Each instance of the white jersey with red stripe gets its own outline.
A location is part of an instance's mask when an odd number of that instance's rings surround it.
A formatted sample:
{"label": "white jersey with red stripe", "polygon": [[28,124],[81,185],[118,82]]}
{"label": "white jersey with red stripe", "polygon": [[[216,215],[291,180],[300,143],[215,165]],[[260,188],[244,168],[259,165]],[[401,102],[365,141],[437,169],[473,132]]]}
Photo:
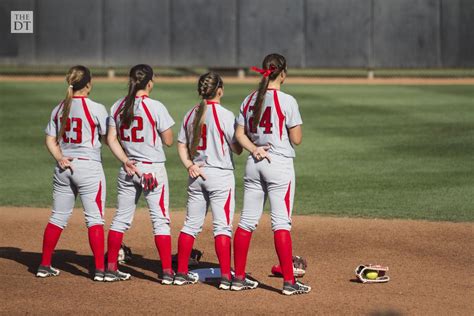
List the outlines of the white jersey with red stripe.
{"label": "white jersey with red stripe", "polygon": [[[201,139],[197,149],[197,153],[193,160],[194,163],[204,163],[204,167],[212,167],[233,170],[234,168],[232,152],[230,146],[231,142],[235,142],[234,138],[235,130],[235,117],[233,113],[225,108],[221,105],[215,102],[207,101],[207,106],[201,132]],[[178,137],[179,142],[185,144],[192,141],[193,122],[198,106],[197,104],[194,108],[187,112],[184,118]]]}
{"label": "white jersey with red stripe", "polygon": [[121,110],[125,103],[125,98],[118,99],[111,108],[109,121],[109,125],[116,128],[118,137],[128,157],[138,161],[159,163],[167,161],[166,159],[161,138],[159,134],[174,126],[174,121],[163,104],[146,96],[136,97],[133,110],[134,116],[130,127],[124,126],[121,122],[122,115]]}
{"label": "white jersey with red stripe", "polygon": [[[101,162],[101,144],[99,135],[106,135],[107,131],[107,120],[108,116],[106,108],[101,104],[97,103],[86,97],[72,97],[70,112],[67,121],[64,135],[59,140],[59,145],[64,156],[75,158],[89,159]],[[61,127],[61,119],[63,111],[63,101],[53,109],[50,120],[45,130],[46,134],[56,138]]]}
{"label": "white jersey with red stripe", "polygon": [[290,95],[275,89],[268,89],[263,102],[262,107],[260,123],[255,127],[253,123],[253,110],[257,95],[256,91],[246,97],[241,106],[239,115],[237,119],[238,124],[245,127],[246,134],[255,145],[260,146],[271,145],[269,152],[275,154],[291,158],[295,157],[295,151],[289,138],[288,129],[303,124],[295,98]]}

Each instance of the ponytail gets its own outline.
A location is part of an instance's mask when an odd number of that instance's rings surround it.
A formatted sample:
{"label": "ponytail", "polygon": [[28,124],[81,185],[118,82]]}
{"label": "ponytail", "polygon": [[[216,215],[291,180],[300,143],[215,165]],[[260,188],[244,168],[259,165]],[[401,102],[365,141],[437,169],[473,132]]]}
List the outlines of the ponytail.
{"label": "ponytail", "polygon": [[268,76],[263,76],[259,84],[258,92],[257,93],[256,100],[254,104],[253,115],[253,122],[254,126],[258,126],[260,119],[262,111],[264,99],[268,88],[269,82],[270,81]]}
{"label": "ponytail", "polygon": [[258,126],[260,122],[264,100],[268,87],[270,81],[274,81],[280,74],[282,71],[286,72],[287,70],[286,60],[285,57],[279,54],[268,54],[264,59],[262,63],[263,70],[252,66],[252,70],[256,71],[262,74],[262,78],[259,84],[256,100],[254,104],[253,115],[253,122],[254,126]]}
{"label": "ponytail", "polygon": [[125,103],[122,112],[122,124],[129,127],[132,122],[134,115],[134,107],[137,90],[137,86],[136,83],[131,81],[129,85],[129,88]]}
{"label": "ponytail", "polygon": [[188,142],[188,148],[190,155],[191,159],[195,156],[197,152],[197,148],[200,142],[201,138],[202,128],[204,121],[207,105],[206,100],[214,98],[216,96],[218,88],[223,88],[223,83],[222,78],[216,73],[212,72],[208,72],[208,73],[201,75],[198,82],[198,94],[202,99],[195,113],[194,117],[191,131],[191,135],[188,135],[188,139],[192,139],[191,143]]}
{"label": "ponytail", "polygon": [[201,138],[201,134],[202,128],[204,121],[205,114],[207,107],[205,99],[202,99],[195,113],[192,126],[192,142],[189,148],[191,158],[192,156],[193,158],[196,154],[198,145],[199,145]]}
{"label": "ponytail", "polygon": [[89,69],[84,66],[78,65],[70,68],[66,76],[66,81],[68,85],[66,96],[62,104],[62,109],[60,125],[61,126],[57,136],[57,143],[64,136],[67,125],[67,120],[69,116],[73,97],[74,92],[81,90],[89,84],[91,80],[91,74]]}
{"label": "ponytail", "polygon": [[69,85],[67,89],[66,96],[62,104],[62,113],[59,133],[57,136],[57,141],[59,142],[62,137],[64,136],[67,123],[67,120],[69,116],[72,101],[73,95],[73,89],[72,85]]}
{"label": "ponytail", "polygon": [[134,107],[136,95],[139,90],[145,89],[149,81],[153,79],[153,69],[148,65],[144,64],[140,64],[131,68],[129,75],[129,87],[127,96],[125,98],[125,103],[121,111],[121,124],[129,128],[134,118]]}

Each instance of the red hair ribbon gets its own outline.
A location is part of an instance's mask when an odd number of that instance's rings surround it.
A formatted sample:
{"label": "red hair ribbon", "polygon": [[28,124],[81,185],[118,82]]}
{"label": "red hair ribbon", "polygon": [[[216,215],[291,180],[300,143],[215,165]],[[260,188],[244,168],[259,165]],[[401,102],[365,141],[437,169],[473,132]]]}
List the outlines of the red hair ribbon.
{"label": "red hair ribbon", "polygon": [[259,73],[263,75],[263,77],[267,77],[271,75],[276,69],[277,68],[273,65],[272,66],[271,64],[269,69],[262,69],[255,67],[256,66],[251,67],[251,71],[252,70]]}

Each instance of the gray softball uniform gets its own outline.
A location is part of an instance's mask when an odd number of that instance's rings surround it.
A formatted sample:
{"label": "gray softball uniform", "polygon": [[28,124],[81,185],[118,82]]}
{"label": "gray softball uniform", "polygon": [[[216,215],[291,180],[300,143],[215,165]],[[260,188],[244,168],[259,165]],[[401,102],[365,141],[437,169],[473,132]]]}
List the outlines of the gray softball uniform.
{"label": "gray softball uniform", "polygon": [[303,124],[296,100],[291,96],[278,90],[268,89],[262,107],[261,119],[257,127],[253,123],[253,109],[257,94],[255,91],[247,97],[242,104],[238,118],[237,123],[245,128],[246,133],[252,142],[258,146],[270,145],[269,155],[272,161],[265,160],[257,161],[250,154],[247,161],[244,182],[244,203],[239,226],[248,231],[255,230],[263,211],[264,204],[267,196],[270,202],[271,210],[271,222],[273,231],[282,229],[291,230],[291,217],[294,200],[295,180],[293,161],[295,154],[294,148],[289,139],[288,129]]}
{"label": "gray softball uniform", "polygon": [[[202,171],[208,179],[204,180],[200,177],[195,179],[188,177],[188,190],[187,213],[183,229],[180,231],[195,237],[201,232],[208,207],[210,206],[213,214],[213,228],[214,236],[221,235],[232,236],[232,223],[235,207],[235,181],[233,171],[234,167],[230,145],[234,141],[235,125],[235,118],[233,114],[218,103],[208,101],[201,133],[201,139],[197,149],[197,153],[192,162],[203,164]],[[185,115],[178,137],[179,142],[185,144],[192,141],[193,120],[198,106],[196,106]]]}
{"label": "gray softball uniform", "polygon": [[[110,112],[109,125],[116,128],[118,137],[123,148],[129,159],[138,161],[137,168],[143,173],[154,173],[158,182],[158,187],[150,191],[143,192],[150,212],[154,235],[170,235],[169,198],[169,191],[167,173],[165,167],[165,156],[160,134],[173,126],[174,122],[163,104],[146,96],[136,98],[134,105],[134,117],[130,126],[126,126],[121,123],[121,110],[125,102],[125,98],[119,99],[112,107]],[[128,176],[122,166],[119,172],[118,181],[118,203],[116,212],[110,229],[122,233],[130,228],[138,200],[143,190],[139,182],[138,176]]]}
{"label": "gray softball uniform", "polygon": [[[108,114],[104,106],[93,101],[86,97],[74,97],[72,101],[69,115],[67,121],[64,135],[59,141],[60,148],[64,156],[73,158],[72,169],[63,170],[57,165],[54,170],[53,185],[53,209],[49,222],[61,228],[65,228],[72,213],[76,197],[79,193],[84,209],[86,226],[104,225],[104,219],[106,188],[105,176],[101,165],[101,145],[99,135],[106,135]],[[63,110],[63,102],[52,110],[51,118],[45,130],[46,135],[56,137],[61,127],[61,118]]]}

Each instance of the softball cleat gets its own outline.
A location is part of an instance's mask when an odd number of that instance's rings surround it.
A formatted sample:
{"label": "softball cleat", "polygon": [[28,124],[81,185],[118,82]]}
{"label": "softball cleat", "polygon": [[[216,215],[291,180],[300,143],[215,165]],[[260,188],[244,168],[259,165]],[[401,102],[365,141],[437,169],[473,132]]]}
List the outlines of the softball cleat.
{"label": "softball cleat", "polygon": [[114,271],[109,270],[105,273],[104,280],[104,281],[108,282],[112,282],[129,280],[131,277],[132,276],[128,273],[125,273],[118,270]]}
{"label": "softball cleat", "polygon": [[38,268],[36,275],[37,277],[44,278],[48,277],[57,276],[60,274],[60,271],[57,269],[53,267],[49,266],[44,266],[40,265]]}
{"label": "softball cleat", "polygon": [[95,270],[94,277],[93,276],[93,281],[102,282],[104,281],[105,273],[104,271],[100,270]]}
{"label": "softball cleat", "polygon": [[199,278],[198,274],[192,272],[188,272],[187,274],[178,273],[175,275],[173,284],[181,286],[182,285],[194,284],[198,282]]}
{"label": "softball cleat", "polygon": [[290,282],[285,282],[283,287],[282,294],[287,295],[291,295],[306,294],[310,292],[311,291],[311,287],[302,283],[298,281],[297,280],[294,284],[288,283]]}
{"label": "softball cleat", "polygon": [[230,280],[226,278],[221,278],[221,280],[218,288],[222,290],[230,290],[231,286],[231,280]]}
{"label": "softball cleat", "polygon": [[169,285],[173,284],[174,280],[174,275],[169,273],[163,273],[161,280],[161,284],[164,285]]}
{"label": "softball cleat", "polygon": [[235,291],[248,290],[256,289],[258,287],[259,283],[248,278],[243,279],[243,280],[236,278],[235,277],[232,281],[231,290]]}

